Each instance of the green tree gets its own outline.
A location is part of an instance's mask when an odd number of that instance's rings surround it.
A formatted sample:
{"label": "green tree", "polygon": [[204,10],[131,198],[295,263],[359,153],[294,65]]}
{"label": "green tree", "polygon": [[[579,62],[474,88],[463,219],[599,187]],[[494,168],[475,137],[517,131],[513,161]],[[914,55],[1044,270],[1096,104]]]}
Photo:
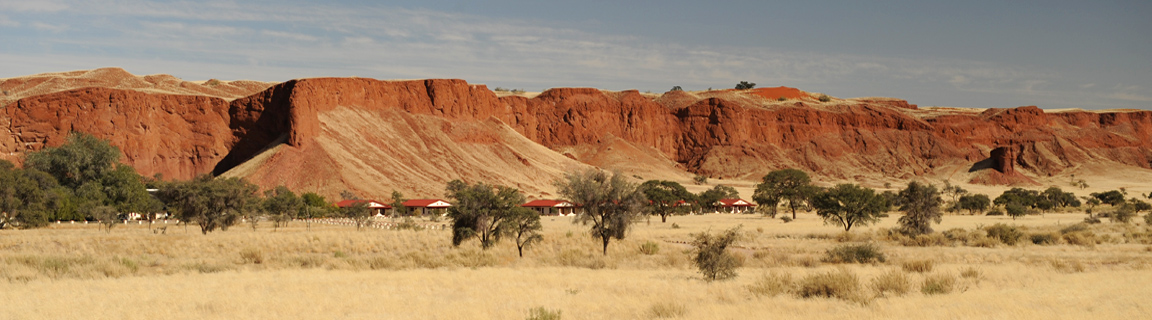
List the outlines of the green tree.
{"label": "green tree", "polygon": [[739,197],[738,191],[729,186],[723,185],[717,185],[712,188],[704,191],[697,195],[697,202],[701,209],[705,211],[715,211],[717,208],[717,202],[722,199],[737,198]]}
{"label": "green tree", "polygon": [[853,226],[860,225],[864,226],[880,221],[880,215],[886,207],[885,200],[871,189],[852,184],[840,184],[815,196],[813,200],[813,206],[817,209],[817,214],[825,220],[825,224],[832,224],[843,228],[848,232]]}
{"label": "green tree", "polygon": [[1054,206],[1063,207],[1079,207],[1081,204],[1080,200],[1072,192],[1063,192],[1063,190],[1055,186],[1051,186],[1039,195],[1043,197]]}
{"label": "green tree", "polygon": [[258,187],[241,178],[221,178],[215,179],[209,175],[201,175],[191,180],[166,184],[158,193],[161,200],[165,202],[169,209],[179,214],[180,219],[189,222],[194,222],[199,225],[203,235],[218,229],[226,231],[228,227],[236,224],[240,217],[250,210],[254,210],[259,204],[257,194]]}
{"label": "green tree", "polygon": [[96,207],[91,210],[91,215],[103,225],[106,231],[110,233],[111,229],[117,224],[123,220],[123,215],[114,208],[110,206],[101,205]]}
{"label": "green tree", "polygon": [[1124,195],[1122,192],[1115,190],[1105,192],[1101,193],[1091,193],[1090,196],[1099,200],[1101,203],[1108,204],[1112,206],[1119,206],[1125,202]]}
{"label": "green tree", "polygon": [[33,228],[43,226],[47,224],[50,211],[50,202],[49,194],[44,190],[52,190],[56,185],[56,180],[48,174],[35,169],[15,169],[13,164],[4,160],[0,160],[0,229],[17,228]]}
{"label": "green tree", "polygon": [[1014,220],[1027,214],[1027,208],[1019,203],[1012,202],[1005,205],[1005,213],[1009,216]]}
{"label": "green tree", "polygon": [[990,205],[991,201],[987,195],[981,194],[968,194],[960,197],[956,206],[960,209],[967,210],[972,214],[977,214],[987,210]]}
{"label": "green tree", "polygon": [[696,197],[686,190],[683,186],[676,182],[661,180],[649,180],[640,185],[640,189],[649,201],[650,213],[661,216],[661,222],[665,223],[668,216],[676,212],[683,212],[687,207],[680,204],[692,202]]}
{"label": "green tree", "polygon": [[373,216],[373,211],[369,206],[369,201],[356,201],[347,206],[339,208],[340,216],[352,220],[358,230],[362,230],[363,227],[370,226]]}
{"label": "green tree", "polygon": [[757,185],[752,199],[760,205],[768,205],[771,209],[771,216],[776,217],[776,208],[782,200],[787,201],[792,213],[792,218],[796,219],[796,210],[800,207],[820,190],[810,184],[810,179],[807,173],[797,169],[788,169],[774,170],[763,177],[761,183]]}
{"label": "green tree", "polygon": [[901,227],[902,232],[909,235],[915,235],[932,233],[931,223],[941,223],[942,215],[940,208],[942,202],[939,193],[935,187],[931,185],[925,185],[914,181],[909,183],[907,187],[899,192],[900,210],[905,213],[898,221]]}
{"label": "green tree", "polygon": [[735,89],[740,90],[746,90],[755,88],[753,87],[757,84],[746,81],[740,81],[735,87]]}
{"label": "green tree", "polygon": [[263,205],[264,210],[269,213],[273,222],[274,229],[279,227],[286,226],[289,221],[305,208],[305,202],[285,186],[281,185],[269,190],[265,191]]}
{"label": "green tree", "polygon": [[631,224],[635,222],[642,212],[643,204],[646,200],[636,185],[625,180],[624,176],[619,173],[609,173],[595,169],[589,169],[585,171],[567,172],[563,178],[555,182],[560,195],[567,200],[582,206],[583,210],[573,222],[591,226],[591,235],[600,239],[603,245],[603,254],[607,255],[607,247],[612,239],[624,239]]}
{"label": "green tree", "polygon": [[543,237],[540,232],[542,228],[539,214],[533,210],[521,208],[511,212],[507,222],[511,227],[511,233],[515,238],[516,243],[519,256],[523,258],[523,249],[535,243],[542,241]]}
{"label": "green tree", "polygon": [[65,144],[58,147],[50,147],[27,155],[25,166],[51,174],[60,184],[73,189],[78,189],[84,183],[100,180],[114,169],[113,165],[117,163],[121,156],[120,150],[106,141],[85,133],[75,132],[68,136]]}
{"label": "green tree", "polygon": [[[524,203],[525,198],[517,189],[504,186],[494,186],[482,182],[470,185],[460,180],[453,180],[447,184],[445,196],[454,204],[448,209],[448,217],[453,220],[453,245],[458,246],[464,241],[474,237],[479,238],[482,249],[487,249],[499,242],[503,236],[515,233],[517,225],[513,218],[522,215],[535,214],[532,210],[519,206]],[[518,240],[517,246],[521,245]]]}
{"label": "green tree", "polygon": [[403,203],[405,199],[400,191],[393,190],[391,196],[392,201],[391,205],[393,208],[393,216],[401,215],[405,215],[407,211],[405,205],[404,207]]}
{"label": "green tree", "polygon": [[727,251],[726,248],[739,239],[739,226],[716,235],[713,235],[707,232],[696,234],[693,243],[696,253],[693,260],[703,275],[706,280],[710,281],[730,279],[736,276],[736,270],[740,265],[740,260]]}
{"label": "green tree", "polygon": [[332,206],[324,197],[312,192],[308,192],[301,195],[301,199],[304,204],[299,212],[299,218],[306,220],[306,228],[310,231],[311,220],[315,218],[326,216]]}

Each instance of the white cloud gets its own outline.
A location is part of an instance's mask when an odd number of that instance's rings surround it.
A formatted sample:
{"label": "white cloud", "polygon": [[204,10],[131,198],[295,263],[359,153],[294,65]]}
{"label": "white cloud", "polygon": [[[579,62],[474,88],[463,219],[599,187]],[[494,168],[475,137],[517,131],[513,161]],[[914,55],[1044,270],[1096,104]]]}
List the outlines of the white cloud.
{"label": "white cloud", "polygon": [[64,4],[52,1],[44,0],[27,1],[23,0],[0,0],[0,10],[15,12],[56,12],[65,10],[69,8],[69,6]]}
{"label": "white cloud", "polygon": [[284,32],[268,30],[262,30],[261,34],[268,36],[288,39],[300,41],[315,41],[318,39],[316,37],[304,34],[296,33]]}
{"label": "white cloud", "polygon": [[63,32],[69,29],[68,25],[63,25],[51,24],[40,22],[34,22],[30,25],[37,29],[42,30],[59,33],[59,32]]}
{"label": "white cloud", "polygon": [[0,15],[0,26],[9,27],[18,27],[21,25],[19,22],[12,20],[6,16],[4,15]]}

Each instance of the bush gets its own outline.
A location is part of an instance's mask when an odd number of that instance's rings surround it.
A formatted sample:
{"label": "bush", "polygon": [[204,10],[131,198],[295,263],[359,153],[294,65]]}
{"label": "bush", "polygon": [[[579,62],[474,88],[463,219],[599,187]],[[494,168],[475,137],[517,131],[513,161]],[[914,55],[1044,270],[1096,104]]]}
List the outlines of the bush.
{"label": "bush", "polygon": [[639,246],[639,249],[642,254],[649,255],[653,255],[659,253],[659,244],[655,242],[651,241],[646,241]]}
{"label": "bush", "polygon": [[895,270],[891,270],[873,279],[870,287],[880,296],[886,296],[890,294],[897,296],[902,296],[908,293],[911,287],[911,282],[908,276],[904,273]]}
{"label": "bush", "polygon": [[782,216],[781,219],[784,223],[788,223],[794,220],[789,216],[785,215],[786,216]]}
{"label": "bush", "polygon": [[941,294],[946,294],[952,292],[955,288],[956,284],[956,280],[954,276],[943,274],[932,275],[927,276],[921,286],[921,292],[926,295]]}
{"label": "bush", "polygon": [[529,316],[525,319],[530,320],[560,320],[562,312],[559,310],[549,310],[543,307],[538,307],[529,310]]}
{"label": "bush", "polygon": [[931,260],[917,260],[915,261],[907,261],[902,264],[902,269],[907,272],[913,272],[922,273],[931,272],[934,266],[934,262]]}
{"label": "bush", "polygon": [[831,97],[825,94],[821,94],[818,99],[821,102],[829,102],[831,99]]}
{"label": "bush", "polygon": [[885,262],[886,258],[876,245],[870,243],[866,244],[848,245],[843,245],[827,250],[823,261],[830,263],[864,263]]}
{"label": "bush", "polygon": [[985,230],[988,234],[988,238],[993,238],[998,240],[1002,243],[1009,245],[1014,245],[1025,235],[1016,227],[998,223],[992,226],[986,227]]}
{"label": "bush", "polygon": [[725,249],[739,238],[739,227],[735,227],[717,235],[706,233],[697,234],[693,244],[697,253],[694,259],[696,265],[704,276],[707,281],[722,280],[732,278],[736,276],[735,270],[740,266],[740,261]]}
{"label": "bush", "polygon": [[1093,247],[1097,244],[1095,234],[1089,231],[1075,231],[1063,235],[1062,237],[1065,242],[1073,245]]}
{"label": "bush", "polygon": [[1059,239],[1061,239],[1061,235],[1057,233],[1038,233],[1029,235],[1030,240],[1033,244],[1042,245],[1054,245],[1059,243]]}
{"label": "bush", "polygon": [[1149,213],[1144,216],[1144,219],[1146,226],[1152,226],[1152,213]]}
{"label": "bush", "polygon": [[778,97],[777,101],[785,101],[789,100],[785,97],[781,96],[782,97]]}
{"label": "bush", "polygon": [[999,208],[993,208],[986,213],[987,216],[1000,216],[1004,215],[1004,212]]}
{"label": "bush", "polygon": [[981,275],[981,271],[980,270],[973,267],[967,267],[967,268],[961,271],[960,276],[964,278],[971,279],[979,279]]}
{"label": "bush", "polygon": [[682,317],[687,313],[686,308],[682,305],[669,302],[659,302],[652,305],[649,309],[649,315],[653,318],[678,318]]}
{"label": "bush", "polygon": [[263,252],[258,249],[254,248],[248,248],[241,250],[240,255],[243,263],[261,264],[264,260]]}
{"label": "bush", "polygon": [[745,81],[740,81],[735,87],[735,89],[740,90],[745,90],[752,89],[754,88],[756,84]]}
{"label": "bush", "polygon": [[1061,229],[1060,232],[1062,234],[1067,234],[1075,232],[1086,231],[1089,229],[1087,224],[1085,223],[1077,223]]}
{"label": "bush", "polygon": [[772,273],[762,276],[746,288],[753,294],[758,297],[766,296],[773,297],[780,294],[792,292],[795,290],[795,284],[790,274],[772,272]]}
{"label": "bush", "polygon": [[809,275],[799,281],[796,291],[796,296],[803,298],[824,297],[852,301],[867,302],[862,292],[860,283],[856,275],[847,270],[841,269],[839,270]]}

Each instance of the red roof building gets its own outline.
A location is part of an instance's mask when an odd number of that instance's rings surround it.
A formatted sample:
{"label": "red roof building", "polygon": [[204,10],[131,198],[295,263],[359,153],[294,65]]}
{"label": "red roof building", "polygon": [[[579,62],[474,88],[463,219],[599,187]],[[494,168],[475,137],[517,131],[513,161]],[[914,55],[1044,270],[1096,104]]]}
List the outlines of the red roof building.
{"label": "red roof building", "polygon": [[343,200],[336,203],[336,206],[342,208],[349,207],[358,204],[363,203],[367,203],[367,207],[374,210],[377,216],[385,216],[389,214],[392,206],[382,202],[373,200]]}
{"label": "red roof building", "polygon": [[564,200],[554,200],[542,199],[540,200],[534,200],[521,205],[523,207],[534,209],[542,215],[574,215],[579,206],[571,202]]}
{"label": "red roof building", "polygon": [[720,199],[717,203],[717,207],[722,208],[723,212],[734,213],[751,213],[753,209],[751,208],[757,205],[741,199]]}
{"label": "red roof building", "polygon": [[440,199],[413,199],[402,202],[402,205],[407,209],[410,214],[414,214],[425,215],[431,213],[442,214],[446,214],[446,209],[452,206],[452,204]]}

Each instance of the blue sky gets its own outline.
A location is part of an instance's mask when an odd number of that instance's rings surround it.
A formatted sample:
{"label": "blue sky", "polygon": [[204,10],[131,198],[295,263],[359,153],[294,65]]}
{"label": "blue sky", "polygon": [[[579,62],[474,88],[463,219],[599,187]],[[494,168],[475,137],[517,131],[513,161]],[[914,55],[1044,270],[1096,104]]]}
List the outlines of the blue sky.
{"label": "blue sky", "polygon": [[383,79],[456,78],[497,87],[537,90],[571,86],[662,92],[678,85],[690,90],[731,87],[743,79],[764,86],[790,86],[840,97],[882,96],[902,98],[923,106],[1000,107],[1035,105],[1045,108],[1152,108],[1152,1],[806,1],[794,3],[769,3],[765,1],[409,1],[145,1],[123,0],[63,1],[0,1],[0,77],[115,66],[136,74],[168,73],[189,81],[207,79],[281,81],[303,77],[356,76]]}

